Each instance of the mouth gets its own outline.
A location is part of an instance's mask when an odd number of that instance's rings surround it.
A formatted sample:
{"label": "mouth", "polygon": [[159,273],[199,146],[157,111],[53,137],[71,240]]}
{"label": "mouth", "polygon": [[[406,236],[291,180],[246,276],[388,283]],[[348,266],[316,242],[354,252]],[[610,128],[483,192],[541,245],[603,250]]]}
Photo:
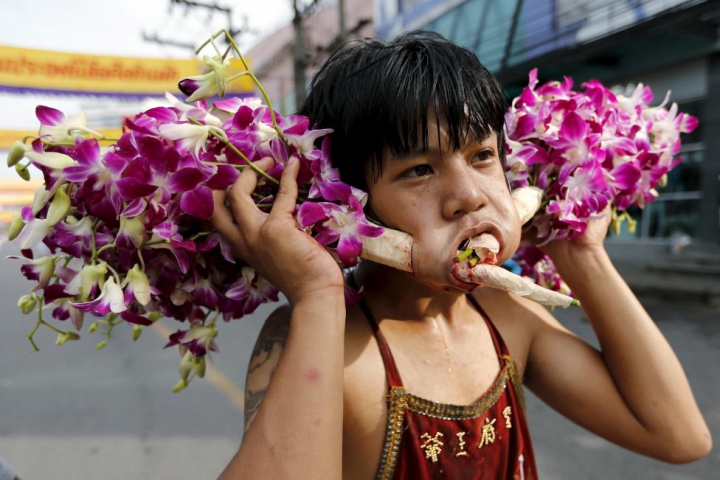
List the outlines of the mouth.
{"label": "mouth", "polygon": [[467,281],[462,280],[458,272],[461,268],[461,263],[455,263],[451,269],[448,273],[448,280],[451,285],[456,288],[467,292],[471,292],[480,286],[479,284],[466,282]]}
{"label": "mouth", "polygon": [[453,257],[453,262],[456,263],[468,260],[472,266],[478,263],[483,263],[496,265],[503,249],[502,238],[496,228],[480,228],[467,232],[463,232],[463,238],[459,243]]}

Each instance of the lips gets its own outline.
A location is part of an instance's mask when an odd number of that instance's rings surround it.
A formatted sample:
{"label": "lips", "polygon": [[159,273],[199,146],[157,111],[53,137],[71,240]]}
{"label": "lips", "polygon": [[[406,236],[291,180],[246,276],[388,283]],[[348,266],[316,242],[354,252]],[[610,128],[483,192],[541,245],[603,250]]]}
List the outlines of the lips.
{"label": "lips", "polygon": [[473,228],[467,229],[461,232],[454,242],[461,250],[453,250],[451,255],[453,262],[460,252],[468,248],[473,248],[483,263],[497,263],[497,258],[501,257],[504,249],[504,245],[502,235],[498,227],[489,222],[483,222]]}
{"label": "lips", "polygon": [[465,291],[470,292],[474,290],[480,286],[479,284],[471,283],[463,281],[458,274],[458,270],[460,266],[460,263],[454,263],[450,270],[448,274],[448,280],[450,284],[457,288]]}

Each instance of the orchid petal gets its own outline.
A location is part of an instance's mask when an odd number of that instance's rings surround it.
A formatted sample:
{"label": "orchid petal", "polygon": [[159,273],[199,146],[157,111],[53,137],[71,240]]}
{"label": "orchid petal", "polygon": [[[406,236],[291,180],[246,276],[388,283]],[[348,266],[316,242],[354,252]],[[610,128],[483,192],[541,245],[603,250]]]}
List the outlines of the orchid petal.
{"label": "orchid petal", "polygon": [[54,126],[61,125],[65,122],[65,115],[60,111],[56,109],[46,106],[38,105],[36,108],[36,115],[41,124],[44,125]]}
{"label": "orchid petal", "polygon": [[50,152],[38,153],[33,151],[29,151],[24,155],[38,165],[54,169],[61,169],[72,166],[77,164],[74,159],[68,155],[57,152]]}
{"label": "orchid petal", "polygon": [[212,216],[214,209],[214,204],[212,192],[208,187],[200,186],[189,192],[185,192],[182,196],[180,203],[181,208],[187,213],[197,218],[207,220]]}

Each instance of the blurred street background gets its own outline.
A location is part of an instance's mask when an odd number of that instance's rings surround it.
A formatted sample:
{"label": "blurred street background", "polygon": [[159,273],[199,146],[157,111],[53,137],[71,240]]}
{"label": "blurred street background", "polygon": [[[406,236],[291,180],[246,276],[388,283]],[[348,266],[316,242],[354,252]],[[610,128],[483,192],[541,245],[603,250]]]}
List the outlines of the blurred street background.
{"label": "blurred street background", "polygon": [[[576,88],[593,77],[623,93],[642,82],[653,89],[657,106],[669,90],[680,110],[698,117],[701,126],[683,138],[682,163],[672,171],[656,202],[632,213],[638,227],[632,232],[626,229],[608,239],[607,246],[618,268],[658,323],[682,361],[717,443],[720,439],[720,83],[720,0],[263,0],[123,0],[122,4],[105,0],[33,0],[0,3],[0,165],[15,141],[38,130],[35,105],[55,106],[69,115],[86,111],[91,129],[117,133],[126,117],[163,102],[165,90],[177,94],[176,79],[201,70],[192,53],[196,46],[223,27],[231,31],[280,113],[291,114],[302,101],[309,81],[331,51],[346,39],[378,36],[386,38],[416,28],[434,30],[475,51],[483,63],[499,77],[511,98],[521,93],[531,68],[539,67],[539,82],[571,76]],[[272,305],[221,329],[220,350],[204,380],[194,381],[186,391],[173,395],[179,358],[175,350],[162,348],[179,324],[163,319],[133,343],[130,328],[118,328],[102,352],[94,349],[103,336],[82,331],[82,340],[56,348],[52,332],[42,328],[35,338],[42,351],[33,354],[26,337],[35,322],[17,311],[17,299],[29,290],[16,262],[4,257],[17,253],[15,245],[0,241],[0,301],[6,312],[0,319],[0,455],[25,479],[126,479],[215,478],[238,448],[243,426],[243,388],[246,365],[258,330]],[[572,425],[529,395],[528,410],[542,479],[643,479],[683,480],[720,478],[720,455],[716,446],[706,458],[687,466],[670,466],[629,453]],[[23,182],[12,169],[0,168],[0,239],[14,211],[29,203],[41,179]],[[594,343],[591,330],[580,309],[556,312],[567,327]],[[252,85],[240,82],[231,87],[229,95],[257,96]]]}
{"label": "blurred street background", "polygon": [[[0,335],[0,455],[25,479],[125,480],[129,478],[158,480],[216,478],[238,448],[243,429],[242,390],[247,362],[260,326],[272,307],[263,307],[252,315],[220,328],[220,354],[214,354],[214,369],[202,380],[195,379],[185,391],[173,395],[179,357],[174,349],[163,350],[167,333],[180,327],[171,319],[146,330],[137,342],[132,341],[130,328],[117,328],[107,346],[98,353],[94,346],[104,338],[98,332],[61,347],[54,346],[55,333],[42,328],[36,338],[41,351],[33,354],[26,337],[35,321],[14,308],[18,297],[26,292],[28,283],[20,279],[15,262],[3,259],[0,263],[0,304],[5,306]],[[569,422],[527,392],[529,419],[541,479],[715,480],[720,469],[720,455],[716,446],[706,458],[689,465],[669,465],[633,454],[611,444]],[[648,297],[642,300],[679,356],[717,444],[720,434],[720,310],[703,305]],[[596,345],[592,332],[580,309],[556,311],[563,324]],[[3,258],[12,250],[4,247]]]}

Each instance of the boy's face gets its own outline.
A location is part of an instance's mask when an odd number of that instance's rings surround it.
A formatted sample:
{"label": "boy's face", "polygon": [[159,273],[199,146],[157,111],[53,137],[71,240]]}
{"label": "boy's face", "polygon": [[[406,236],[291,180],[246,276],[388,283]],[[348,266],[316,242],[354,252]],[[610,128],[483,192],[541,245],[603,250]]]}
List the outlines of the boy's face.
{"label": "boy's face", "polygon": [[460,149],[455,151],[450,148],[446,133],[441,125],[439,142],[436,128],[428,128],[428,151],[394,156],[386,149],[383,155],[382,176],[375,182],[369,182],[370,206],[379,220],[389,227],[409,233],[414,237],[413,266],[415,278],[435,288],[459,292],[471,290],[475,285],[465,284],[451,275],[459,246],[465,239],[487,232],[495,236],[500,246],[497,262],[501,263],[510,258],[517,248],[520,240],[520,220],[509,191],[499,155],[497,135],[493,133],[480,143],[470,134]]}

